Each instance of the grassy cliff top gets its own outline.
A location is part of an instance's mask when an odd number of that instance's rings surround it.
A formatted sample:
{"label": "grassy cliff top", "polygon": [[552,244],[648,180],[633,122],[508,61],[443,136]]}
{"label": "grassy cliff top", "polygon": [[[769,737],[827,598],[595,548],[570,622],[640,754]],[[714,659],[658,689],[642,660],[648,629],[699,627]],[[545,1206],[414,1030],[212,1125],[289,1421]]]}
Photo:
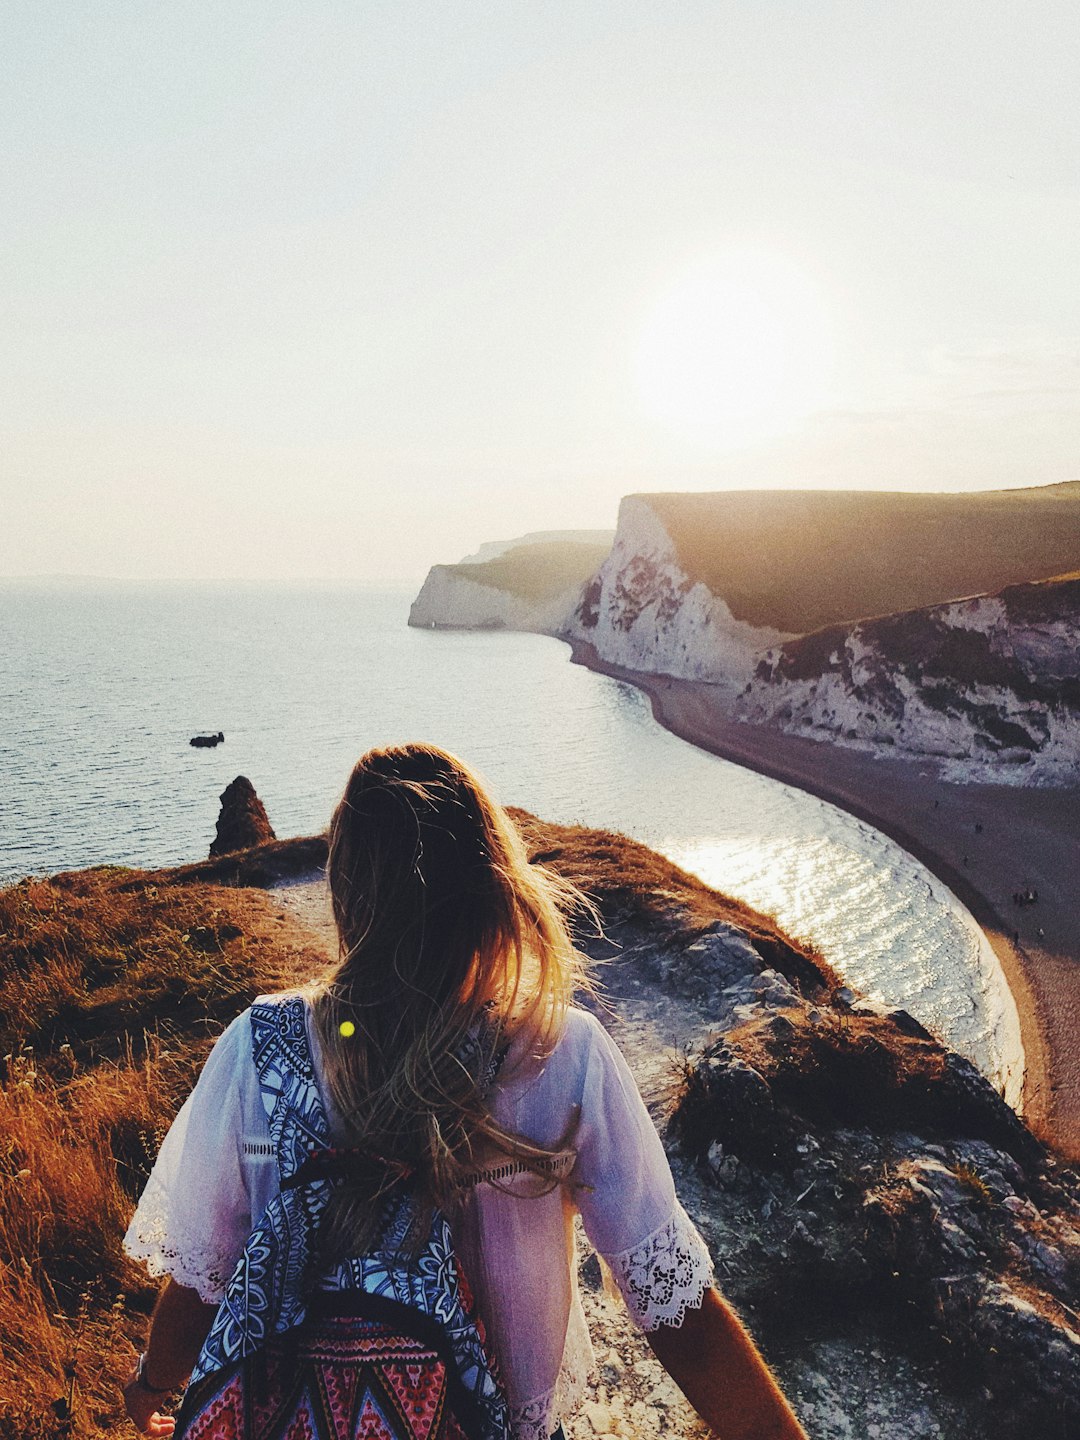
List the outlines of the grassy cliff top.
{"label": "grassy cliff top", "polygon": [[511,594],[529,602],[541,603],[555,599],[573,587],[583,585],[599,567],[609,551],[609,545],[572,541],[556,541],[518,546],[491,560],[478,563],[449,565],[438,568],[455,575]]}
{"label": "grassy cliff top", "polygon": [[965,596],[998,591],[1006,586],[1063,575],[1080,567],[1080,480],[1051,486],[961,494],[815,490],[645,494],[635,497],[648,503],[670,535],[683,570],[725,600],[736,618],[799,635],[834,624],[933,605]]}

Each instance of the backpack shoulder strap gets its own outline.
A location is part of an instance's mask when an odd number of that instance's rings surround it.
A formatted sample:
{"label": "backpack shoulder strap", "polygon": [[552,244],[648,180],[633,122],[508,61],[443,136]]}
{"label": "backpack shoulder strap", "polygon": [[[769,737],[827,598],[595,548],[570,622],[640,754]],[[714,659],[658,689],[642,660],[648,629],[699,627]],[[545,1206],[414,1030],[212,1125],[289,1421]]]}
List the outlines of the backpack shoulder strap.
{"label": "backpack shoulder strap", "polygon": [[252,1055],[267,1116],[282,1185],[297,1173],[313,1149],[327,1147],[330,1142],[329,1122],[317,1085],[306,1025],[306,1003],[301,995],[292,995],[277,1000],[256,1002],[251,1009]]}
{"label": "backpack shoulder strap", "polygon": [[327,1146],[330,1128],[318,1089],[306,1030],[305,1003],[300,995],[256,1002],[251,1008],[252,1055],[271,1132],[282,1187],[256,1224],[238,1260],[195,1367],[192,1382],[256,1352],[270,1335],[294,1328],[305,1319],[307,1285],[317,1229],[330,1189],[325,1179],[293,1189],[283,1186],[308,1159],[311,1149]]}

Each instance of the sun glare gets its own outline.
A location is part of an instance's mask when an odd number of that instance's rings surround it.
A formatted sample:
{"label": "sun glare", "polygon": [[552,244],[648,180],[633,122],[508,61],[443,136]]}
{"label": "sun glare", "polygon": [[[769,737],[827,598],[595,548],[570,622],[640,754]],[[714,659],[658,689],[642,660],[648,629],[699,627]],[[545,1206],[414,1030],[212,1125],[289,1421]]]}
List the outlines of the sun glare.
{"label": "sun glare", "polygon": [[741,446],[777,435],[823,402],[833,361],[826,310],[813,284],[793,266],[776,256],[746,251],[705,260],[686,270],[658,296],[644,322],[635,359],[635,379],[640,400],[648,416],[689,440],[720,448]]}

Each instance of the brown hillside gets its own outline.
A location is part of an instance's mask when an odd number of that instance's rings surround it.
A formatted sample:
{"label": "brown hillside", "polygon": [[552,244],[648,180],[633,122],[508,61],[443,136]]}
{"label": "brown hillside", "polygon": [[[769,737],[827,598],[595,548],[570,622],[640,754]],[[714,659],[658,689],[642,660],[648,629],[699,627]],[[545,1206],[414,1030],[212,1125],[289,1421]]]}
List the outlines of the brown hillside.
{"label": "brown hillside", "polygon": [[753,491],[642,495],[670,534],[683,570],[726,600],[736,618],[798,634],[868,617],[925,607],[964,596],[998,591],[1006,586],[1063,575],[1080,568],[1080,480],[1042,487],[960,494],[865,491]]}

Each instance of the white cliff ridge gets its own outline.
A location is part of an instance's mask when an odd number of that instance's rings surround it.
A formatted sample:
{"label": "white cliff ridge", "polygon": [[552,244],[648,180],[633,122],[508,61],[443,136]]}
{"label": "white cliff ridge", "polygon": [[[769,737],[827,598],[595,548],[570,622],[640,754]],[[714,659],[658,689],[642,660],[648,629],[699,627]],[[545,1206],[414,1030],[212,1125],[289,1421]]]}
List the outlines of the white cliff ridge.
{"label": "white cliff ridge", "polygon": [[736,704],[735,719],[883,753],[943,759],[951,778],[1029,784],[1073,783],[1080,772],[1080,581],[1065,579],[1006,588],[998,595],[977,597],[825,630],[789,642],[764,656]]}
{"label": "white cliff ridge", "polygon": [[421,628],[449,628],[506,629],[553,634],[559,633],[580,596],[581,584],[574,584],[551,599],[533,600],[516,595],[505,589],[482,583],[457,573],[457,566],[433,566],[410,610],[408,625]]}
{"label": "white cliff ridge", "polygon": [[631,669],[723,684],[742,685],[748,680],[761,653],[788,638],[784,632],[735,619],[725,601],[701,582],[693,582],[680,565],[673,542],[657,514],[643,497],[631,496],[621,502],[614,546],[563,630],[568,637],[589,642],[602,660]]}
{"label": "white cliff ridge", "polygon": [[452,565],[436,565],[431,569],[409,615],[409,624],[415,627],[504,628],[553,634],[560,632],[579,600],[585,583],[591,577],[610,547],[612,532],[537,532],[510,542],[486,543],[476,554]]}
{"label": "white cliff ridge", "polygon": [[[863,550],[846,548],[800,512],[774,517],[751,512],[746,496],[635,496],[623,499],[611,548],[561,532],[480,551],[491,558],[432,569],[410,613],[411,626],[526,629],[587,643],[600,661],[628,670],[709,683],[713,699],[730,719],[894,756],[935,758],[950,778],[1030,784],[1074,783],[1080,768],[1080,576],[1008,584],[994,593],[848,620],[795,634],[799,622],[854,603],[902,599],[904,586],[874,589],[875,563],[888,526]],[[957,577],[938,556],[935,584],[942,588]]]}

